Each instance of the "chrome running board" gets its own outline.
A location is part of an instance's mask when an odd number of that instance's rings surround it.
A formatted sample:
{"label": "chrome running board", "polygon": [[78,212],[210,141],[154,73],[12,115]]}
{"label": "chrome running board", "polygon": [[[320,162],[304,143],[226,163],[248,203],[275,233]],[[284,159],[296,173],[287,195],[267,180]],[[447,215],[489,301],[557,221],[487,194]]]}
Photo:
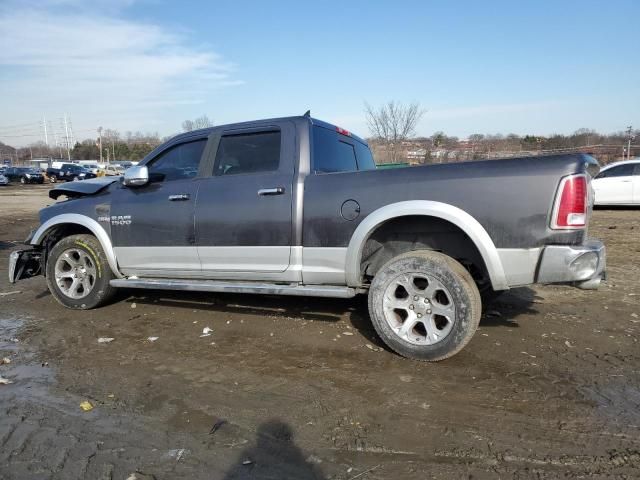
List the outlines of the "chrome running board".
{"label": "chrome running board", "polygon": [[216,292],[244,293],[255,294],[284,295],[341,298],[351,298],[360,292],[354,288],[339,286],[323,286],[319,285],[309,286],[304,286],[297,284],[284,284],[230,281],[182,279],[146,278],[129,278],[127,279],[114,279],[110,281],[110,286],[122,288],[134,288],[187,291]]}

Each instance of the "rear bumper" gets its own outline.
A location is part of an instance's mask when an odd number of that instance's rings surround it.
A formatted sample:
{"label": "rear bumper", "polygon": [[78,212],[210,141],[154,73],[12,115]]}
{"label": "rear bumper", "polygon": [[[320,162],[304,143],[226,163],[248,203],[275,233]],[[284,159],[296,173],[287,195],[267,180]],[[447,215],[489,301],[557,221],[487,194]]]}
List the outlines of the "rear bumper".
{"label": "rear bumper", "polygon": [[604,245],[601,241],[593,239],[580,246],[567,246],[553,245],[545,247],[541,256],[537,273],[536,282],[545,284],[554,283],[569,283],[583,289],[596,289],[602,280],[606,279],[606,250]]}

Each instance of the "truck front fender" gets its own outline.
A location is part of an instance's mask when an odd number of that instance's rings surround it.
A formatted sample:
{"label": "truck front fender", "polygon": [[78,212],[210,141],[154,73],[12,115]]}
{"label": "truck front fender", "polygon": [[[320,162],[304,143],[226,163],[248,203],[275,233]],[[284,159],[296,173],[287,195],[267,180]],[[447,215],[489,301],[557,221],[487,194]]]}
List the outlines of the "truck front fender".
{"label": "truck front fender", "polygon": [[107,258],[109,266],[116,277],[122,278],[122,274],[119,271],[116,257],[110,237],[102,226],[95,220],[85,215],[66,213],[52,217],[40,226],[35,232],[29,242],[32,245],[41,245],[49,232],[58,225],[69,224],[81,225],[91,231],[101,244]]}
{"label": "truck front fender", "polygon": [[509,288],[501,260],[497,250],[492,240],[486,231],[478,221],[466,212],[455,206],[437,201],[414,200],[395,203],[379,208],[367,216],[359,225],[352,236],[348,246],[346,258],[346,278],[348,286],[355,287],[362,285],[360,267],[363,248],[367,240],[378,226],[391,219],[406,216],[415,216],[436,217],[447,221],[455,225],[468,235],[475,245],[480,253],[487,269],[494,290],[503,290]]}

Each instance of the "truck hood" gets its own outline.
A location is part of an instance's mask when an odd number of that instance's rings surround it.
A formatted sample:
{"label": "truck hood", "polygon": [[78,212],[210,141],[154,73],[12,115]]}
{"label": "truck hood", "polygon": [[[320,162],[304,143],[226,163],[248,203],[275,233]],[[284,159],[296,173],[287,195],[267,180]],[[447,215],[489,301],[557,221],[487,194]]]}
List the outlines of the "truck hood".
{"label": "truck hood", "polygon": [[101,177],[93,179],[81,181],[68,182],[59,185],[49,191],[49,197],[54,200],[63,195],[67,196],[69,198],[76,198],[84,196],[96,194],[113,183],[119,181],[119,177]]}

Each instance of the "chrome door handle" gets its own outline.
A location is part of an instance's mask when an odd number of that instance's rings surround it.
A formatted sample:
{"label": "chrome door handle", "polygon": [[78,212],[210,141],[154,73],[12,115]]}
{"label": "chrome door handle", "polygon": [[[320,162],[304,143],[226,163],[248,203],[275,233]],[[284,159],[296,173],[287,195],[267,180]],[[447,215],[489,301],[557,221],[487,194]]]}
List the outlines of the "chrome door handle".
{"label": "chrome door handle", "polygon": [[258,190],[258,195],[263,196],[275,195],[279,195],[284,194],[285,190],[284,187],[276,187],[272,188],[266,188]]}
{"label": "chrome door handle", "polygon": [[167,198],[171,201],[183,201],[191,199],[189,194],[173,194],[175,195],[171,195]]}

